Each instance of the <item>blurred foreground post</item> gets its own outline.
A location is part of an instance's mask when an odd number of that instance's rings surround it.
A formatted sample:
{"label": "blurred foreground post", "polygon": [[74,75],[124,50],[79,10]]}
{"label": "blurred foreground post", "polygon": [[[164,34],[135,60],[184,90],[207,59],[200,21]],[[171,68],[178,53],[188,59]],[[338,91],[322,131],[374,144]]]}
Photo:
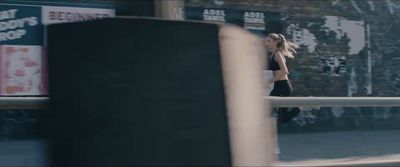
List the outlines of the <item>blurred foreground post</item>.
{"label": "blurred foreground post", "polygon": [[231,146],[232,162],[233,166],[271,166],[275,160],[275,154],[272,121],[269,107],[265,104],[268,102],[260,98],[263,94],[263,84],[262,77],[263,65],[265,65],[262,61],[265,54],[262,40],[241,28],[230,26],[224,26],[221,30],[220,35],[220,39],[222,62],[225,83],[226,101],[228,109],[229,133]]}

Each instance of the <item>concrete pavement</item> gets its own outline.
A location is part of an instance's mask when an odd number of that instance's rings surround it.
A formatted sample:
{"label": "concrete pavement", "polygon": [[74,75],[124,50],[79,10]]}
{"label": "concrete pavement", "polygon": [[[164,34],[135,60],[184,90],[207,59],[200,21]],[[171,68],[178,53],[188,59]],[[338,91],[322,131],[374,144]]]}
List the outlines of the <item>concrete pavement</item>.
{"label": "concrete pavement", "polygon": [[[302,166],[306,167],[315,166],[351,166],[348,164],[358,164],[358,166],[376,166],[384,162],[391,163],[385,166],[400,166],[400,131],[352,131],[348,132],[307,133],[295,134],[279,134],[279,141],[281,153],[279,156],[279,161],[278,166]],[[0,166],[45,166],[47,163],[46,142],[42,140],[36,140],[10,141],[0,140]],[[365,163],[372,163],[372,165],[368,165]]]}
{"label": "concrete pavement", "polygon": [[279,134],[279,141],[281,153],[279,156],[280,165],[287,166],[310,166],[309,163],[314,164],[317,166],[329,166],[335,164],[334,166],[354,164],[358,164],[362,166],[367,166],[363,163],[373,163],[375,167],[376,165],[385,162],[392,162],[388,166],[393,166],[395,162],[396,166],[400,166],[400,153],[400,131],[352,131],[348,132],[338,132],[316,133],[286,134]]}

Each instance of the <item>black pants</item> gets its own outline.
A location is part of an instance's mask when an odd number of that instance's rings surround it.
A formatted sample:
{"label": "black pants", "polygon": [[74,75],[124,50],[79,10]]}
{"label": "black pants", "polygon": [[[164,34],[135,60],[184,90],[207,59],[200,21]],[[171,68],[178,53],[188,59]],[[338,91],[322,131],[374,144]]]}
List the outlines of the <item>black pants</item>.
{"label": "black pants", "polygon": [[[270,96],[279,96],[284,97],[291,96],[292,94],[292,88],[291,84],[289,80],[279,80],[281,81],[276,81],[274,84],[273,90],[271,91]],[[283,123],[287,123],[299,114],[300,111],[299,108],[292,108],[282,107],[276,110],[278,121]]]}
{"label": "black pants", "polygon": [[270,96],[280,96],[284,97],[291,96],[292,94],[292,88],[291,84],[289,80],[282,80],[274,82],[274,86],[272,92],[271,90]]}

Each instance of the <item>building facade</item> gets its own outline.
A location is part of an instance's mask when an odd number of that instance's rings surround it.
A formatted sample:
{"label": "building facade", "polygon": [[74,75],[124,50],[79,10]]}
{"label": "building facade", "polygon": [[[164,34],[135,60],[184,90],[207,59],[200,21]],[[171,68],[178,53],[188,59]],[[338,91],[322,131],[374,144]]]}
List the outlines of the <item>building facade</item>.
{"label": "building facade", "polygon": [[[287,38],[300,46],[295,60],[289,60],[290,76],[294,89],[294,96],[331,96],[352,97],[373,96],[380,97],[400,95],[400,57],[399,53],[400,49],[400,23],[398,18],[400,14],[400,2],[393,0],[380,1],[368,0],[363,1],[353,0],[331,0],[327,1],[319,0],[236,0],[186,0],[183,14],[187,19],[206,20],[211,17],[200,16],[196,17],[192,16],[193,10],[203,10],[203,15],[207,14],[206,10],[219,10],[218,14],[223,13],[228,18],[229,11],[233,10],[252,11],[262,13],[276,13],[280,15],[280,21],[267,22],[272,19],[270,15],[265,14],[265,30],[261,33],[265,36],[269,32],[279,32],[285,34]],[[305,108],[301,114],[289,125],[284,125],[286,130],[298,128],[299,131],[323,130],[327,128],[332,130],[357,128],[366,129],[391,129],[400,127],[398,123],[400,112],[399,108],[365,108],[355,107],[349,108],[337,107],[335,108]],[[246,25],[244,16],[235,16],[240,20]],[[224,22],[235,23],[228,19]],[[237,24],[245,28],[250,29],[242,24]]]}

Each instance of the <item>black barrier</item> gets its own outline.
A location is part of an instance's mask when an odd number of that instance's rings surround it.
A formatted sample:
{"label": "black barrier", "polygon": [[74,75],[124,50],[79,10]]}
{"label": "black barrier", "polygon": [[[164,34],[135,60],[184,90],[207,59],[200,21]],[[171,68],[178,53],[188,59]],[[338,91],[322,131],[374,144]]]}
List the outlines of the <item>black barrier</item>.
{"label": "black barrier", "polygon": [[149,165],[166,166],[231,166],[225,100],[223,86],[218,34],[219,26],[211,24],[120,18],[87,22],[52,25],[48,27],[49,72],[51,98],[50,102],[53,151],[52,164],[72,166],[83,165],[108,166],[145,166]]}

